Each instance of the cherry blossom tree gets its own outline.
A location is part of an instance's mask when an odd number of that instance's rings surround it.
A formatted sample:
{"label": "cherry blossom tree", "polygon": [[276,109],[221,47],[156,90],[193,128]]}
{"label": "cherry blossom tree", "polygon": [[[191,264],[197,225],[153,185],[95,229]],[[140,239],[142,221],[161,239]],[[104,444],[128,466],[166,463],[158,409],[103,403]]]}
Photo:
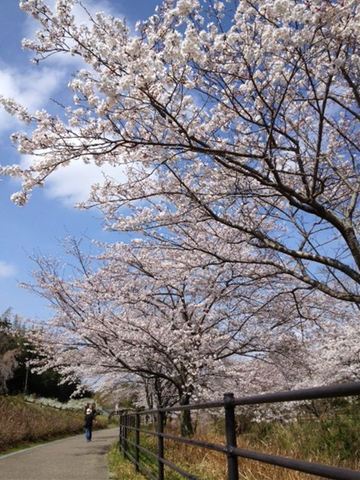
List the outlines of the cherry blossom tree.
{"label": "cherry blossom tree", "polygon": [[[278,285],[271,285],[267,277],[254,275],[253,266],[246,273],[242,264],[239,269],[225,265],[205,265],[199,253],[160,248],[144,240],[135,240],[128,244],[114,244],[106,246],[104,251],[93,260],[83,255],[77,242],[72,242],[71,250],[76,260],[77,268],[73,276],[64,276],[63,268],[53,260],[38,259],[37,283],[30,287],[47,298],[54,305],[54,315],[51,321],[37,329],[32,339],[41,353],[40,367],[56,369],[70,380],[81,376],[89,378],[101,376],[102,387],[134,384],[137,391],[141,390],[151,406],[168,405],[176,403],[187,404],[193,399],[203,398],[224,382],[232,382],[234,390],[242,367],[241,359],[252,358],[266,359],[270,355],[281,355],[280,340],[286,338],[288,349],[296,357],[288,339],[289,334],[301,336],[302,329],[309,321],[308,314],[316,322],[316,313],[312,312],[308,301],[308,313],[301,311],[287,299],[289,285],[283,285],[283,296]],[[184,435],[192,432],[191,419],[188,411],[184,416],[182,426]],[[272,363],[279,363],[277,357]]]}
{"label": "cherry blossom tree", "polygon": [[11,99],[1,100],[7,110],[33,126],[32,134],[17,133],[12,136],[20,151],[33,157],[32,165],[24,171],[15,166],[2,169],[5,173],[23,177],[23,191],[13,196],[15,203],[23,204],[34,186],[42,184],[53,171],[75,161],[95,162],[99,167],[107,163],[125,169],[128,181],[123,185],[110,179],[103,185],[94,186],[91,205],[101,205],[115,229],[163,232],[164,226],[175,223],[184,228],[195,220],[219,225],[255,247],[254,262],[269,265],[282,275],[288,275],[335,298],[359,303],[360,253],[358,236],[359,204],[358,162],[359,106],[359,5],[352,0],[337,1],[319,0],[213,1],[165,0],[153,16],[137,25],[137,34],[130,32],[123,20],[101,14],[89,16],[89,24],[77,25],[71,11],[77,0],[58,0],[54,12],[41,0],[23,0],[20,6],[39,22],[41,29],[34,40],[25,40],[24,46],[35,51],[37,62],[55,54],[78,55],[87,67],[79,70],[69,85],[74,94],[73,101],[58,118],[44,111],[30,113]]}

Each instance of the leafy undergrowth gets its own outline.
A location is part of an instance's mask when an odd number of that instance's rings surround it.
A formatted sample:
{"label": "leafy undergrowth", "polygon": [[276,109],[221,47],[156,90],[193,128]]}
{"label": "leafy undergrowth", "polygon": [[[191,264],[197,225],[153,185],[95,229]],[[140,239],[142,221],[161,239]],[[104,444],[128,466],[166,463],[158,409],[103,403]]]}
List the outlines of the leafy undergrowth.
{"label": "leafy undergrowth", "polygon": [[[22,396],[0,396],[0,453],[21,446],[26,446],[31,443],[48,440],[71,434],[81,433],[83,430],[83,415],[82,411],[64,411],[54,408],[39,405],[26,402]],[[103,418],[97,418],[95,428],[106,428],[107,424],[107,419]]]}
{"label": "leafy undergrowth", "polygon": [[[310,461],[359,470],[360,466],[360,410],[357,402],[343,407],[341,412],[319,418],[301,418],[290,423],[274,422],[267,422],[254,424],[244,433],[237,437],[238,447]],[[226,470],[226,458],[223,454],[171,441],[165,440],[165,458],[200,479],[213,480],[223,480],[227,479]],[[309,480],[317,477],[245,459],[239,458],[239,471],[241,480]],[[194,438],[208,442],[218,444],[224,444],[223,426],[210,421],[202,424]],[[134,471],[134,466],[123,460],[123,456],[114,449],[112,454],[114,458],[120,458],[116,479],[127,479],[131,480],[144,477],[130,476]],[[156,459],[153,454],[140,451],[141,465],[155,476],[158,468]],[[157,440],[155,436],[141,434],[141,446],[156,454]],[[184,477],[165,467],[165,480],[179,480]],[[178,426],[172,423],[166,427],[167,433],[178,434]],[[129,477],[122,477],[125,467],[129,473]],[[134,448],[130,447],[130,455],[135,456]],[[132,433],[130,440],[134,440]]]}

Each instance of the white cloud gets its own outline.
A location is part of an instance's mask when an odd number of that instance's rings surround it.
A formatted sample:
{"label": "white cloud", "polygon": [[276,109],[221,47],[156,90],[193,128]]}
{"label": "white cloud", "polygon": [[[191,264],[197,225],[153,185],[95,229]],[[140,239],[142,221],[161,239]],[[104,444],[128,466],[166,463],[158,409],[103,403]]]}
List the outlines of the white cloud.
{"label": "white cloud", "polygon": [[[0,70],[0,94],[6,97],[10,97],[31,110],[45,107],[52,93],[56,90],[61,93],[64,83],[64,78],[69,77],[70,72],[84,66],[80,59],[66,55],[53,55],[46,60],[46,66],[42,63],[36,67],[29,68],[26,72],[21,72],[12,68],[6,67]],[[74,206],[74,204],[88,199],[92,185],[96,183],[102,183],[105,175],[123,183],[126,177],[122,168],[107,166],[99,167],[94,164],[85,164],[81,161],[75,161],[68,165],[53,172],[45,184],[44,191],[48,197],[58,199],[67,206]],[[121,6],[121,2],[111,2],[107,0],[84,0],[84,5],[91,15],[97,12],[101,11],[107,14],[119,17],[124,16],[116,9]],[[0,131],[14,129],[17,121],[0,109]],[[27,17],[23,31],[26,38],[33,38],[40,26],[33,18]],[[89,19],[87,14],[81,6],[76,5],[74,11],[77,23],[89,24]],[[32,159],[28,156],[21,156],[20,165],[25,168],[30,165]],[[54,8],[57,0],[47,0],[48,7]]]}
{"label": "white cloud", "polygon": [[101,167],[94,164],[86,164],[78,160],[65,167],[61,167],[48,178],[45,191],[50,198],[58,198],[67,206],[74,206],[75,203],[84,201],[88,199],[92,185],[96,183],[103,183],[105,175],[110,177],[121,183],[125,181],[126,177],[122,167],[114,167],[106,165]]}
{"label": "white cloud", "polygon": [[0,279],[2,278],[6,278],[13,277],[16,273],[16,268],[12,265],[4,261],[1,261],[0,259]]}
{"label": "white cloud", "polygon": [[[124,183],[127,179],[123,167],[119,166],[115,167],[108,165],[104,165],[100,167],[93,163],[86,164],[81,160],[76,160],[71,163],[63,167],[61,166],[49,176],[45,183],[44,192],[50,198],[59,199],[66,207],[73,207],[76,203],[86,201],[90,196],[91,186],[97,183],[102,184],[106,176],[120,183]],[[24,168],[28,168],[32,162],[32,157],[28,155],[22,155],[20,165]]]}
{"label": "white cloud", "polygon": [[[63,79],[64,72],[57,69],[41,68],[35,68],[24,71],[22,71],[6,66],[0,66],[0,94],[5,97],[14,99],[19,103],[23,105],[31,111],[44,107],[49,100],[52,94],[59,87],[59,81]],[[12,117],[2,109],[0,109],[0,131],[5,131],[13,128],[18,124],[17,120]]]}
{"label": "white cloud", "polygon": [[[64,79],[69,78],[71,71],[76,70],[85,66],[84,62],[78,57],[59,54],[48,58],[46,63],[41,63],[37,66],[32,65],[24,69],[18,69],[0,63],[0,95],[8,98],[12,98],[32,111],[46,106],[51,96],[56,90],[60,91],[65,87]],[[102,11],[110,15],[117,15],[110,3],[106,0],[86,0],[85,5],[90,14]],[[2,108],[0,108],[0,132],[9,131],[17,127],[19,122]],[[33,38],[40,26],[32,17],[28,16],[24,23],[24,35],[28,38]],[[80,5],[76,5],[74,9],[75,16],[78,23],[89,23],[88,15]],[[56,0],[50,0],[46,3],[52,8],[55,8]]]}

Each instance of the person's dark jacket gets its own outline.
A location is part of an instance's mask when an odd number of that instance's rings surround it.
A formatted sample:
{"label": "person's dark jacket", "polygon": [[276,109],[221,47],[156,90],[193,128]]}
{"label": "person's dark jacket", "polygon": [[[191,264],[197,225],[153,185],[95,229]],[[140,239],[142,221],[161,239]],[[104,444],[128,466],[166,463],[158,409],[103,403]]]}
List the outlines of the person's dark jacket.
{"label": "person's dark jacket", "polygon": [[92,428],[94,418],[94,414],[92,413],[88,414],[86,414],[84,420],[84,427],[87,428]]}

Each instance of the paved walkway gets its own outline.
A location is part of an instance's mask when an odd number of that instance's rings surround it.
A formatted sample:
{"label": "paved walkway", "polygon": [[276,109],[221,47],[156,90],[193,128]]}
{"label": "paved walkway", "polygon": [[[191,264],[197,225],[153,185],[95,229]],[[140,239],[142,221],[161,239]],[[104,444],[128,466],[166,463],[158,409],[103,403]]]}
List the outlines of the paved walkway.
{"label": "paved walkway", "polygon": [[113,442],[117,440],[118,428],[105,430],[93,431],[93,442],[86,442],[83,434],[41,445],[0,457],[0,480],[108,480],[107,463],[106,453]]}

